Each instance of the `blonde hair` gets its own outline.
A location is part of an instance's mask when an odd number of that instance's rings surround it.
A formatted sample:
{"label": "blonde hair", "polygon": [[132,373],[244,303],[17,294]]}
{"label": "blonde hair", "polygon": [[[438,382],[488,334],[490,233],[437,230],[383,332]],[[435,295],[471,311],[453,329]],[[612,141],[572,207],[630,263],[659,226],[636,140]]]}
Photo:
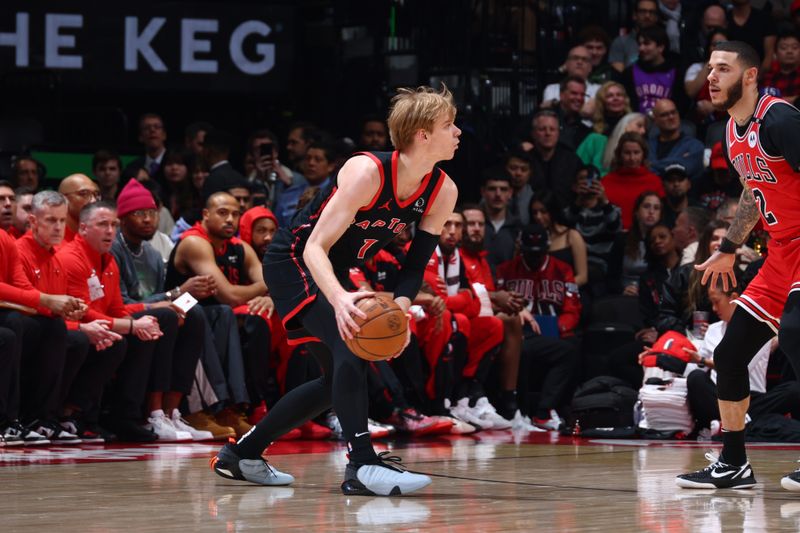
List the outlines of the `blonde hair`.
{"label": "blonde hair", "polygon": [[437,91],[431,87],[423,86],[416,88],[398,88],[397,95],[392,98],[391,105],[387,122],[391,141],[397,150],[402,150],[409,147],[413,141],[414,134],[421,129],[431,131],[435,122],[443,113],[447,113],[452,120],[455,116],[456,110],[452,94],[443,82],[441,90]]}
{"label": "blonde hair", "polygon": [[624,115],[617,124],[609,136],[604,153],[602,163],[604,168],[610,168],[614,158],[614,154],[620,138],[626,131],[629,124],[637,119],[645,120],[645,128],[647,125],[647,118],[644,114],[635,112]]}
{"label": "blonde hair", "polygon": [[595,97],[595,108],[593,114],[594,131],[598,133],[605,134],[606,125],[605,108],[605,98],[607,91],[613,87],[617,87],[621,89],[624,95],[625,104],[624,113],[631,113],[630,99],[628,96],[624,86],[620,83],[613,81],[608,81],[601,86],[598,90]]}

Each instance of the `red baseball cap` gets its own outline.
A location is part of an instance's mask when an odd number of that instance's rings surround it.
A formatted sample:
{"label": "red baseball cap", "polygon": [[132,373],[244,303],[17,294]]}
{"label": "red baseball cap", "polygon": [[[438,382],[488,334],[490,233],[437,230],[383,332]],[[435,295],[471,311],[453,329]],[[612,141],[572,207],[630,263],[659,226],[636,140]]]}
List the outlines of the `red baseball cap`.
{"label": "red baseball cap", "polygon": [[684,362],[690,361],[690,355],[683,349],[686,348],[693,351],[697,351],[696,347],[686,336],[674,331],[668,331],[657,339],[655,343],[648,352],[648,355],[643,358],[642,365],[646,367],[656,367],[657,355],[665,355],[674,357]]}

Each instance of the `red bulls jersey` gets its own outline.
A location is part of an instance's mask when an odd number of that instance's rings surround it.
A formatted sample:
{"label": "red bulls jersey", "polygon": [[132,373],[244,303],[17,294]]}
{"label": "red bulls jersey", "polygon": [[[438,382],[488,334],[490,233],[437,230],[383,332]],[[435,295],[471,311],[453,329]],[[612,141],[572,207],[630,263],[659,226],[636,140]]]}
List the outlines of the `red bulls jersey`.
{"label": "red bulls jersey", "polygon": [[571,333],[580,321],[581,304],[578,290],[571,267],[566,263],[548,255],[545,261],[539,269],[531,270],[525,265],[521,256],[515,258],[498,266],[497,271],[497,288],[518,292],[532,305],[532,314],[553,315],[558,317],[559,328],[562,333]]}
{"label": "red bulls jersey", "polygon": [[746,184],[752,191],[758,204],[764,226],[773,238],[781,240],[800,236],[800,174],[787,159],[781,145],[787,142],[800,143],[800,128],[793,128],[793,139],[786,139],[786,125],[793,121],[797,123],[799,111],[784,100],[767,95],[760,98],[753,116],[745,128],[737,127],[733,119],[729,119],[726,128],[726,149],[728,158],[735,171],[745,179]]}

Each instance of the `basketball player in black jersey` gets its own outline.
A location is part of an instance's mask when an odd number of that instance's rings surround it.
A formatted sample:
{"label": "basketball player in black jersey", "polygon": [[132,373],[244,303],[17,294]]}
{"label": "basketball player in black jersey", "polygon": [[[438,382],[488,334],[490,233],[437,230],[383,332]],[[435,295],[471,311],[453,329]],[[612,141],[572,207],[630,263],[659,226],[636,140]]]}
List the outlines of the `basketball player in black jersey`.
{"label": "basketball player in black jersey", "polygon": [[460,130],[454,123],[455,109],[450,91],[422,87],[415,90],[402,88],[393,99],[387,123],[396,152],[358,153],[346,162],[326,190],[321,191],[294,219],[290,228],[281,228],[264,257],[264,277],[277,310],[286,328],[291,343],[306,342],[323,369],[324,376],[294,389],[275,404],[263,420],[236,443],[226,445],[212,461],[212,469],[221,476],[266,485],[289,485],[295,478],[277,470],[261,458],[262,451],[278,437],[333,406],[348,442],[349,460],[341,490],[346,495],[403,495],[430,484],[429,476],[408,472],[392,461],[375,454],[367,426],[368,405],[366,379],[367,362],[352,354],[343,342],[359,330],[352,317],[365,317],[355,304],[371,292],[347,292],[343,287],[350,267],[372,256],[413,222],[418,226],[394,293],[396,303],[406,312],[421,285],[425,266],[435,250],[443,225],[455,205],[458,190],[452,180],[434,164],[452,158],[459,142]]}

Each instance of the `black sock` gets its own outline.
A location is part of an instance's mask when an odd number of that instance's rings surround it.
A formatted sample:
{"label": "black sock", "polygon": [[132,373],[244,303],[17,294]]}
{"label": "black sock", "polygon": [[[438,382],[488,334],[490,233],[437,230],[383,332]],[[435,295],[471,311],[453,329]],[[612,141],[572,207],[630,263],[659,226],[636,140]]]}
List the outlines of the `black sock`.
{"label": "black sock", "polygon": [[723,449],[719,459],[728,464],[736,466],[744,465],[747,461],[745,446],[745,430],[735,431],[722,430]]}
{"label": "black sock", "polygon": [[349,459],[351,463],[365,464],[376,463],[377,461],[377,456],[372,445],[369,433],[353,437],[348,443],[348,449]]}

